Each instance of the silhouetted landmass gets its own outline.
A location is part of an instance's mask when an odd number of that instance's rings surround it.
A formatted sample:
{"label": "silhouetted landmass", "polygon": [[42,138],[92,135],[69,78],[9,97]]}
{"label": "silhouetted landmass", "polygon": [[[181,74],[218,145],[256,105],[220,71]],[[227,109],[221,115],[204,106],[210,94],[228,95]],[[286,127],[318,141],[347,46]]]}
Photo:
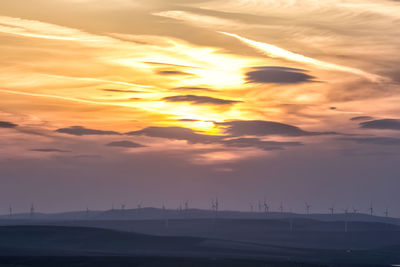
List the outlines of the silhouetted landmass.
{"label": "silhouetted landmass", "polygon": [[1,215],[0,219],[34,219],[57,220],[144,220],[152,220],[177,219],[261,219],[310,219],[324,221],[344,221],[377,222],[400,225],[400,219],[396,218],[377,216],[372,216],[368,214],[360,213],[347,213],[325,214],[311,213],[313,214],[304,214],[285,212],[270,212],[266,213],[262,212],[220,211],[216,214],[215,211],[199,209],[177,210],[165,210],[157,208],[143,208],[139,209],[124,209],[126,210],[117,209],[102,211],[81,211],[58,213],[49,214],[41,213],[35,213],[33,217],[30,213],[14,214],[10,217],[9,215]]}
{"label": "silhouetted landmass", "polygon": [[152,267],[235,267],[316,267],[328,267],[324,264],[310,264],[295,262],[280,262],[249,260],[215,259],[182,258],[162,257],[28,257],[22,258],[14,257],[0,258],[0,267],[9,267],[13,266],[24,267],[83,267]]}
{"label": "silhouetted landmass", "polygon": [[84,227],[32,226],[1,226],[0,231],[0,266],[283,266],[383,266],[400,262],[400,246],[394,246],[370,250],[315,249],[285,248],[285,247],[261,245],[247,242],[236,242],[214,238],[213,239],[189,237],[163,237]]}
{"label": "silhouetted landmass", "polygon": [[20,220],[0,221],[4,225],[49,225],[60,226],[91,227],[160,236],[188,236],[204,238],[216,238],[238,242],[248,242],[265,245],[314,249],[376,249],[389,246],[400,245],[400,227],[395,225],[379,223],[361,222],[345,222],[341,221],[331,222],[324,222],[313,220],[298,219],[292,220],[275,220],[235,219],[182,219],[178,220],[137,220],[133,221],[123,220],[78,220],[74,221]]}
{"label": "silhouetted landmass", "polygon": [[[33,256],[50,257],[67,257],[71,260],[77,257],[87,256],[94,257],[83,261],[82,266],[94,266],[97,257],[113,257],[118,262],[123,257],[134,266],[137,257],[148,257],[145,266],[153,266],[156,257],[172,257],[171,266],[177,266],[188,259],[193,260],[194,266],[228,266],[229,260],[241,260],[252,262],[242,266],[259,266],[256,260],[271,261],[278,266],[309,266],[307,265],[278,265],[285,263],[299,262],[345,266],[352,264],[400,264],[400,226],[396,218],[379,217],[363,214],[306,214],[221,211],[214,211],[193,209],[181,210],[166,210],[151,208],[129,210],[82,211],[54,214],[17,214],[10,216],[3,216],[0,220],[0,257],[18,257],[13,260]],[[206,259],[218,259],[218,265]],[[31,266],[39,266],[34,259]],[[224,264],[219,260],[227,260]]]}
{"label": "silhouetted landmass", "polygon": [[[394,246],[377,249],[363,250],[319,249],[306,249],[263,245],[246,242],[237,242],[214,238],[178,237],[163,237],[84,227],[32,226],[2,226],[0,230],[0,263],[28,261],[28,266],[47,266],[39,265],[42,260],[44,264],[50,264],[59,261],[63,264],[73,261],[78,264],[86,261],[93,266],[96,262],[119,261],[128,266],[129,261],[136,262],[137,266],[182,266],[191,262],[198,266],[228,266],[229,262],[235,264],[230,266],[325,266],[349,266],[353,264],[394,264],[400,261],[400,246]],[[166,257],[169,265],[165,265],[161,259]],[[151,265],[140,265],[141,261],[146,262]],[[75,266],[73,265],[54,265],[49,266]],[[106,266],[117,266],[111,264]]]}

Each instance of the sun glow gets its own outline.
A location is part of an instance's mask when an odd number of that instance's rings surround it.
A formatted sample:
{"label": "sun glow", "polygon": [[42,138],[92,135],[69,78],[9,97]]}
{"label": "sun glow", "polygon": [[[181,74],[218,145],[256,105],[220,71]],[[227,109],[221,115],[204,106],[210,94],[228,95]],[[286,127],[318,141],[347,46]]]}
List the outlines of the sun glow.
{"label": "sun glow", "polygon": [[194,128],[197,130],[199,130],[207,132],[214,132],[213,129],[215,126],[213,122],[207,121],[197,121],[193,123]]}

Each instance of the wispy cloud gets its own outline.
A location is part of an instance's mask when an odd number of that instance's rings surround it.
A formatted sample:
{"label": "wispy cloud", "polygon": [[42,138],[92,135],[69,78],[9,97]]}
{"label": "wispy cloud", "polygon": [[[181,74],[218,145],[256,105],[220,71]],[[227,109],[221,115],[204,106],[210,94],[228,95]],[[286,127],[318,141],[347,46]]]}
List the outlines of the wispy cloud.
{"label": "wispy cloud", "polygon": [[52,153],[67,153],[72,152],[68,150],[64,150],[53,148],[35,148],[37,149],[32,149],[30,150],[35,152]]}
{"label": "wispy cloud", "polygon": [[78,30],[66,27],[45,23],[39,21],[29,20],[18,18],[4,16],[0,16],[0,32],[4,33],[17,35],[34,38],[48,39],[66,41],[76,41],[95,42],[100,40],[94,36],[86,34]]}
{"label": "wispy cloud", "polygon": [[356,74],[365,77],[369,79],[377,80],[381,78],[377,75],[373,74],[354,68],[335,64],[323,61],[292,52],[271,44],[256,41],[240,36],[236,34],[225,32],[220,32],[223,34],[235,38],[244,43],[262,52],[268,56],[274,58],[280,58],[292,61],[304,63],[313,65],[320,68],[324,69],[348,72]]}

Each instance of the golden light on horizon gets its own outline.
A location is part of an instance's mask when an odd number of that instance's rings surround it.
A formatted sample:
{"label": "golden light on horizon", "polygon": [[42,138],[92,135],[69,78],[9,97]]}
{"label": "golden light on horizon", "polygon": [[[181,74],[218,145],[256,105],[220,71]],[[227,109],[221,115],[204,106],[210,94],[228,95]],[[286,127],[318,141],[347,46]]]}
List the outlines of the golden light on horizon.
{"label": "golden light on horizon", "polygon": [[[11,12],[0,15],[0,35],[2,39],[0,61],[5,67],[0,74],[0,93],[7,102],[3,105],[14,112],[32,113],[51,129],[73,126],[76,119],[93,128],[112,129],[116,132],[134,131],[147,126],[167,127],[172,126],[190,129],[195,133],[220,136],[225,133],[213,122],[250,121],[272,121],[308,129],[316,129],[318,123],[325,127],[339,115],[368,113],[367,108],[355,100],[356,105],[346,105],[346,109],[331,109],[358,98],[366,98],[378,93],[382,86],[388,91],[397,86],[385,74],[390,73],[378,64],[361,60],[367,58],[361,53],[370,53],[372,59],[394,50],[395,45],[375,31],[380,44],[376,50],[370,38],[361,34],[352,36],[364,47],[358,50],[348,49],[350,40],[340,32],[325,32],[310,26],[311,20],[299,21],[297,28],[289,27],[280,20],[271,18],[266,24],[261,18],[268,10],[257,10],[266,3],[262,1],[244,1],[228,6],[233,12],[251,10],[260,14],[259,20],[245,14],[227,13],[223,16],[207,9],[211,2],[205,1],[201,12],[194,7],[190,10],[157,3],[131,5],[121,0],[110,13],[120,14],[122,8],[147,14],[136,18],[128,25],[116,15],[113,23],[97,24],[86,16],[79,15],[73,20],[50,17],[15,15]],[[315,11],[321,9],[326,11],[326,17],[336,16],[337,9],[346,9],[355,13],[355,6],[350,4],[332,5],[336,0],[310,8],[309,4],[295,1],[283,5],[286,11],[282,16],[293,19],[297,7],[304,12],[312,14],[312,18],[323,22],[326,18]],[[59,8],[72,10],[78,6],[87,8],[96,3],[103,3],[97,10],[85,10],[101,21],[107,2],[69,1],[54,2]],[[387,6],[378,5],[376,12],[391,15],[382,19],[382,25],[396,18]],[[280,12],[283,3],[267,1],[273,11]],[[350,31],[347,24],[338,23],[338,29]],[[253,134],[243,138],[256,138]],[[193,5],[187,2],[186,7]]]}

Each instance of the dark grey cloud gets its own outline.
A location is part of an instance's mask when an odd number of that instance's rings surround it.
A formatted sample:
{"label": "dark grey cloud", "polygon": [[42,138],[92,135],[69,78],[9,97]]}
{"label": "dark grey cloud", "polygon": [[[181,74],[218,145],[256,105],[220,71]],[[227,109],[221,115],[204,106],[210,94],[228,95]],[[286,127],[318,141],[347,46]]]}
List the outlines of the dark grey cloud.
{"label": "dark grey cloud", "polygon": [[264,67],[255,67],[250,71],[246,73],[246,81],[250,83],[264,83],[287,84],[294,84],[308,82],[313,82],[314,77],[304,73],[306,71],[299,69],[282,67],[274,66],[266,66]]}
{"label": "dark grey cloud", "polygon": [[221,143],[229,147],[240,147],[238,148],[252,147],[267,151],[276,150],[282,150],[287,146],[297,146],[304,145],[300,142],[288,142],[268,141],[264,141],[257,138],[238,138],[234,139],[231,139],[225,140]]}
{"label": "dark grey cloud", "polygon": [[211,97],[206,96],[188,95],[180,95],[178,96],[172,96],[163,98],[164,101],[171,102],[188,102],[197,105],[207,104],[218,105],[229,105],[234,104],[240,102],[240,101],[222,99]]}
{"label": "dark grey cloud", "polygon": [[156,73],[160,75],[164,75],[169,76],[167,75],[175,76],[179,75],[180,76],[184,76],[193,75],[193,74],[180,71],[170,70],[165,70],[163,71],[159,71]]}
{"label": "dark grey cloud", "polygon": [[173,88],[173,90],[182,91],[201,91],[213,92],[217,91],[209,88],[203,87],[193,87],[187,86],[185,87],[179,87]]}
{"label": "dark grey cloud", "polygon": [[400,120],[396,119],[382,119],[378,120],[374,120],[360,123],[360,127],[366,129],[383,129],[396,130],[400,130]]}
{"label": "dark grey cloud", "polygon": [[252,121],[235,121],[220,123],[216,123],[220,125],[226,126],[225,133],[235,136],[244,136],[248,135],[261,136],[271,135],[292,136],[309,136],[314,135],[333,134],[337,134],[334,132],[311,132],[302,130],[298,127],[287,124],[277,122],[269,121],[254,120]]}
{"label": "dark grey cloud", "polygon": [[355,121],[366,120],[371,120],[374,118],[370,116],[356,116],[358,117],[354,117],[349,120]]}
{"label": "dark grey cloud", "polygon": [[144,145],[137,143],[129,141],[116,141],[114,142],[108,143],[107,146],[113,147],[117,147],[132,148],[136,148],[145,147]]}
{"label": "dark grey cloud", "polygon": [[61,153],[68,153],[72,151],[63,150],[54,148],[38,148],[36,149],[32,149],[29,151],[39,152],[50,153],[54,152]]}
{"label": "dark grey cloud", "polygon": [[395,146],[393,145],[397,146],[400,145],[400,138],[382,137],[363,137],[361,138],[339,138],[339,140],[357,142],[355,143],[364,144],[382,145]]}
{"label": "dark grey cloud", "polygon": [[80,126],[70,126],[72,127],[58,129],[56,132],[61,133],[78,136],[91,135],[119,135],[120,133],[113,131],[106,131],[100,130],[90,129]]}
{"label": "dark grey cloud", "polygon": [[195,122],[200,120],[192,119],[180,119],[177,121],[188,122]]}
{"label": "dark grey cloud", "polygon": [[177,140],[185,140],[190,143],[214,143],[223,139],[219,136],[207,135],[197,133],[191,129],[182,127],[159,127],[151,126],[153,127],[148,127],[141,130],[127,133],[129,135],[143,135],[151,137],[162,138]]}
{"label": "dark grey cloud", "polygon": [[142,130],[128,133],[130,135],[145,135],[150,137],[154,137],[170,139],[175,140],[184,140],[190,143],[215,144],[219,144],[227,147],[244,148],[255,148],[268,151],[271,150],[282,150],[288,146],[299,146],[303,144],[300,142],[288,142],[268,141],[264,141],[257,138],[232,138],[229,136],[217,136],[200,134],[188,128],[178,127],[149,127]]}
{"label": "dark grey cloud", "polygon": [[10,122],[4,121],[0,121],[0,128],[14,128],[18,126],[19,125]]}

